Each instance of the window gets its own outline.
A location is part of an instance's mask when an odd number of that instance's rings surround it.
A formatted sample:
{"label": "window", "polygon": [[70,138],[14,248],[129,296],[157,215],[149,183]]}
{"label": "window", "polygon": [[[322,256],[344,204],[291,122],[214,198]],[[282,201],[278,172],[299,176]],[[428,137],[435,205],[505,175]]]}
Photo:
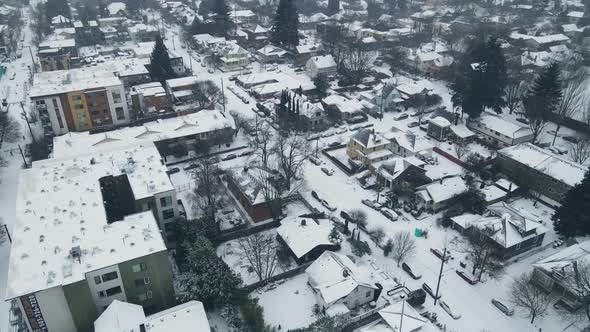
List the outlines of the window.
{"label": "window", "polygon": [[117,120],[123,120],[125,119],[125,115],[123,107],[118,107],[115,109]]}
{"label": "window", "polygon": [[98,294],[100,298],[102,298],[106,297],[106,293],[103,291],[99,291]]}
{"label": "window", "polygon": [[144,279],[135,279],[134,282],[134,284],[136,288],[143,287],[147,284],[144,283]]}
{"label": "window", "polygon": [[113,103],[118,104],[122,102],[121,99],[121,94],[118,92],[112,92]]}
{"label": "window", "polygon": [[95,284],[100,284],[102,282],[100,276],[95,276],[94,279]]}
{"label": "window", "polygon": [[52,99],[52,103],[54,108],[57,109],[59,108],[57,101],[57,99]]}
{"label": "window", "polygon": [[112,271],[114,272],[105,273],[107,274],[102,275],[102,279],[104,283],[105,282],[117,279],[118,277],[118,275],[116,271]]}
{"label": "window", "polygon": [[371,296],[372,292],[373,291],[367,291],[366,296],[368,298]]}
{"label": "window", "polygon": [[45,103],[45,100],[36,100],[35,103],[37,105],[43,105],[44,107]]}
{"label": "window", "polygon": [[61,115],[58,108],[57,110],[56,108],[56,112],[55,113],[58,121],[59,127],[63,129],[64,127],[63,121]]}
{"label": "window", "polygon": [[120,286],[115,286],[117,287],[110,288],[105,291],[107,297],[109,297],[118,294],[122,293],[122,290]]}
{"label": "window", "polygon": [[161,207],[165,207],[173,205],[172,204],[172,198],[169,196],[165,196],[167,197],[161,197],[160,199],[160,203]]}
{"label": "window", "polygon": [[147,267],[145,263],[137,263],[139,264],[134,264],[132,267],[132,271],[138,273],[136,272],[145,271],[147,270]]}
{"label": "window", "polygon": [[142,294],[144,293],[138,295],[138,297],[139,301],[142,302],[146,301],[147,299],[147,298],[146,294]]}
{"label": "window", "polygon": [[165,219],[169,219],[174,217],[174,210],[172,209],[168,209],[163,211],[163,218]]}
{"label": "window", "polygon": [[81,100],[81,96],[79,95],[74,95],[73,97],[72,95],[72,99],[77,101]]}
{"label": "window", "polygon": [[78,109],[82,109],[85,107],[81,104],[75,104],[74,107],[75,109],[80,110]]}

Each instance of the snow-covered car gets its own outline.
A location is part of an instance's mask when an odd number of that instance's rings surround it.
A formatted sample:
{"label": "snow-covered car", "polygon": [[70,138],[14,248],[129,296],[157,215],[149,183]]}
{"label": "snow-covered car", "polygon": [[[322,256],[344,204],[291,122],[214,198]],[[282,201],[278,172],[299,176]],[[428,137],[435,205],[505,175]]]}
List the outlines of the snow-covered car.
{"label": "snow-covered car", "polygon": [[318,166],[322,164],[321,160],[320,159],[313,156],[309,158],[310,162],[314,163],[313,164]]}
{"label": "snow-covered car", "polygon": [[214,69],[210,68],[209,70],[208,68],[208,73],[213,74],[214,73]]}
{"label": "snow-covered car", "polygon": [[452,310],[450,306],[444,301],[440,300],[439,304],[452,318],[456,320],[461,318],[461,315],[458,313]]}
{"label": "snow-covered car", "polygon": [[394,116],[394,120],[400,121],[399,120],[407,119],[410,116],[406,113],[402,113]]}
{"label": "snow-covered car", "polygon": [[352,125],[354,126],[350,126],[349,129],[351,131],[356,131],[362,128],[362,125]]}
{"label": "snow-covered car", "polygon": [[255,152],[251,149],[247,149],[238,154],[239,157],[246,156],[253,154]]}
{"label": "snow-covered car", "polygon": [[382,208],[380,211],[382,215],[383,215],[387,218],[392,221],[396,221],[398,219],[398,215],[393,211],[387,208]]}
{"label": "snow-covered car", "polygon": [[416,121],[412,122],[407,125],[409,127],[407,128],[412,128],[417,127],[421,124],[420,123]]}
{"label": "snow-covered car", "polygon": [[421,278],[422,277],[420,274],[414,273],[414,272],[411,268],[407,263],[403,262],[402,265],[402,269],[407,273],[415,280],[417,280]]}
{"label": "snow-covered car", "polygon": [[347,132],[349,130],[345,127],[341,127],[341,128],[336,129],[335,133],[338,134],[342,134]]}
{"label": "snow-covered car", "polygon": [[319,139],[321,136],[322,135],[315,133],[317,134],[312,134],[308,136],[307,135],[307,140],[310,141]]}
{"label": "snow-covered car", "polygon": [[501,311],[506,315],[508,316],[512,316],[514,314],[514,310],[510,308],[498,300],[496,299],[492,299],[491,301],[493,305]]}
{"label": "snow-covered car", "polygon": [[229,154],[220,159],[223,161],[226,161],[231,160],[237,158],[237,155],[235,154]]}
{"label": "snow-covered car", "polygon": [[170,175],[170,174],[174,174],[180,172],[180,169],[177,167],[173,167],[175,168],[172,168],[168,170],[167,171],[166,173]]}
{"label": "snow-covered car", "polygon": [[185,171],[194,169],[200,167],[200,165],[198,164],[193,163],[188,165],[183,168]]}
{"label": "snow-covered car", "polygon": [[364,199],[360,201],[362,202],[361,203],[373,209],[378,210],[380,209],[370,200],[368,199]]}
{"label": "snow-covered car", "polygon": [[334,174],[334,170],[326,168],[327,167],[322,167],[321,169],[326,175],[331,176]]}
{"label": "snow-covered car", "polygon": [[458,275],[463,279],[469,283],[469,284],[474,285],[478,282],[477,281],[475,278],[468,274],[464,271],[460,270],[456,270],[457,275]]}
{"label": "snow-covered car", "polygon": [[430,121],[430,119],[428,118],[423,118],[420,122],[420,124],[428,124]]}
{"label": "snow-covered car", "polygon": [[330,137],[335,135],[335,132],[331,130],[329,130],[325,131],[325,132],[321,134],[321,137]]}
{"label": "snow-covered car", "polygon": [[[435,248],[431,248],[430,251],[436,256],[440,259],[443,259],[443,252],[442,252],[438,249]],[[444,258],[445,263],[446,262],[448,261],[450,256],[447,251],[447,253]]]}
{"label": "snow-covered car", "polygon": [[333,212],[337,210],[338,209],[334,207],[329,204],[326,200],[322,199],[320,201],[322,205],[330,211]]}
{"label": "snow-covered car", "polygon": [[[433,298],[435,298],[435,293],[433,289],[426,283],[423,283],[422,286],[423,290],[427,293]],[[438,298],[440,299],[442,296],[442,294],[439,290]]]}

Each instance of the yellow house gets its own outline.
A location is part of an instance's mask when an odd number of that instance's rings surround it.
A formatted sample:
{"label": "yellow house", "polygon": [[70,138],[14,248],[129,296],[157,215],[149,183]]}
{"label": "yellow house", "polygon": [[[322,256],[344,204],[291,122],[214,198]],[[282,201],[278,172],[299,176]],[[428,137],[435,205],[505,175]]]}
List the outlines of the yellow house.
{"label": "yellow house", "polygon": [[90,116],[84,92],[82,91],[74,91],[68,93],[68,100],[69,106],[71,110],[76,131],[82,131],[89,130],[92,125]]}
{"label": "yellow house", "polygon": [[393,156],[393,152],[390,150],[391,142],[379,133],[375,133],[374,129],[361,129],[351,137],[347,145],[347,154],[351,159],[359,161],[369,168],[373,168],[374,163],[389,159]]}

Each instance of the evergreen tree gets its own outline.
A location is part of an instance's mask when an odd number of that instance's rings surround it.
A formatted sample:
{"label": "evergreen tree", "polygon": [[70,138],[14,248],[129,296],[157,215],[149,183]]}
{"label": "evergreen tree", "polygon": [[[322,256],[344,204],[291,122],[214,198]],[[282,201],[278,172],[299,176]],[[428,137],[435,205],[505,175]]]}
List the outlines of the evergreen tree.
{"label": "evergreen tree", "polygon": [[67,0],[47,0],[46,5],[45,4],[47,18],[50,20],[54,17],[60,15],[71,19],[71,10]]}
{"label": "evergreen tree", "polygon": [[590,234],[590,204],[588,204],[590,201],[590,170],[588,170],[585,175],[582,181],[572,188],[566,195],[564,203],[554,212],[552,219],[554,222],[554,228],[557,233],[564,236],[569,237],[586,235]]}
{"label": "evergreen tree", "polygon": [[495,38],[490,38],[486,43],[476,42],[467,53],[459,65],[452,88],[455,92],[452,97],[453,105],[461,107],[462,111],[470,115],[470,119],[479,117],[486,107],[493,109],[497,113],[501,113],[505,103],[504,98],[506,84],[507,82],[506,61],[499,44]]}
{"label": "evergreen tree", "polygon": [[274,20],[274,23],[271,29],[271,42],[284,46],[288,48],[292,48],[299,45],[299,37],[298,33],[299,23],[298,12],[293,0],[280,0],[277,9]]}
{"label": "evergreen tree", "polygon": [[330,16],[331,16],[339,12],[340,8],[340,0],[329,0],[328,2],[327,11],[327,15]]}
{"label": "evergreen tree", "polygon": [[176,76],[172,68],[170,58],[166,47],[161,37],[157,35],[156,39],[154,49],[151,56],[150,73],[152,79],[161,82],[164,86],[166,80],[176,77]]}
{"label": "evergreen tree", "polygon": [[327,96],[327,91],[330,86],[329,82],[325,74],[318,74],[314,79],[314,84],[319,95],[319,96],[323,98]]}
{"label": "evergreen tree", "polygon": [[214,19],[217,26],[217,30],[218,34],[227,37],[232,23],[230,15],[230,9],[225,0],[215,0],[212,11],[215,13]]}
{"label": "evergreen tree", "polygon": [[542,71],[540,75],[535,79],[529,93],[529,97],[533,97],[542,100],[548,113],[553,113],[555,109],[558,105],[561,99],[562,95],[560,79],[560,71],[559,67],[556,63],[552,63]]}

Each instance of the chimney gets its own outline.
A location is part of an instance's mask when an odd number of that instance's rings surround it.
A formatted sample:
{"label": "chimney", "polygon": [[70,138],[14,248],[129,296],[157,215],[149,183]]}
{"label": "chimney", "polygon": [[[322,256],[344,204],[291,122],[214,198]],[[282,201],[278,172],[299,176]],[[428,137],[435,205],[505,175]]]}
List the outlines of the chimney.
{"label": "chimney", "polygon": [[146,332],[146,329],[145,324],[140,324],[139,328],[140,330],[140,332]]}
{"label": "chimney", "polygon": [[303,219],[301,221],[301,226],[306,226],[306,221],[307,220]]}
{"label": "chimney", "polygon": [[344,269],[342,273],[344,278],[348,277],[350,274],[348,270],[346,269]]}

